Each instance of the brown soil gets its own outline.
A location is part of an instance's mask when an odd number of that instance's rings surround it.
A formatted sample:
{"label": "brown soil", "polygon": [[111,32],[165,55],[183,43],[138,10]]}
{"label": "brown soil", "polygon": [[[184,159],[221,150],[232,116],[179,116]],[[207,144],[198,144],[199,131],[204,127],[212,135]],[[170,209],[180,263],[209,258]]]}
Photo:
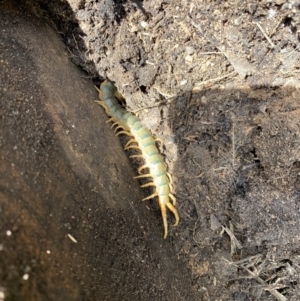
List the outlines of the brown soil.
{"label": "brown soil", "polygon": [[190,301],[195,298],[188,269],[172,250],[168,239],[163,241],[158,209],[151,211],[140,201],[143,197],[137,181],[133,180],[134,172],[117,138],[105,122],[107,118],[101,107],[94,103],[97,93],[92,81],[70,61],[59,37],[44,20],[35,16],[36,9],[8,1],[0,3],[0,71],[1,75],[0,88],[0,293],[0,301],[22,300],[27,301],[52,300],[70,301],[79,300],[173,300],[179,294]]}
{"label": "brown soil", "polygon": [[[299,94],[300,80],[300,4],[296,1],[199,1],[195,2],[171,1],[132,1],[92,0],[82,1],[68,0],[49,5],[47,1],[36,1],[36,9],[44,11],[44,17],[50,18],[57,28],[67,46],[71,59],[92,77],[109,78],[115,81],[118,88],[125,98],[128,109],[137,112],[145,125],[164,141],[162,149],[174,179],[181,221],[177,228],[171,228],[168,240],[172,248],[170,252],[183,261],[188,269],[192,287],[187,288],[193,295],[187,296],[182,295],[183,289],[174,284],[169,288],[173,295],[161,295],[157,292],[153,293],[152,300],[233,300],[237,301],[264,300],[300,300],[300,294],[300,110]],[[154,200],[147,205],[160,224],[160,213]],[[114,278],[115,283],[122,289],[123,285],[119,278]],[[153,279],[149,277],[145,280],[151,288]],[[130,273],[131,269],[128,265],[124,268]],[[158,259],[152,254],[153,261]],[[142,300],[138,297],[131,300]]]}

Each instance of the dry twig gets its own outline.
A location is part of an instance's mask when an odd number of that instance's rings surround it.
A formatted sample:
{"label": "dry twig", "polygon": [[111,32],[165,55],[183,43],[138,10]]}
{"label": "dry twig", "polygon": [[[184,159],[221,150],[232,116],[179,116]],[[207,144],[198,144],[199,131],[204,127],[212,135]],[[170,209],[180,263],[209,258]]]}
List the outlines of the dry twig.
{"label": "dry twig", "polygon": [[275,45],[266,33],[262,27],[258,22],[254,22],[254,24],[256,24],[263,34],[269,43],[270,43],[272,49],[273,48],[275,47]]}
{"label": "dry twig", "polygon": [[[241,268],[247,272],[251,277],[252,279],[256,280],[259,284],[263,285],[263,289],[269,291],[277,300],[282,301],[287,301],[287,298],[279,292],[278,292],[276,288],[272,287],[267,283],[260,277],[249,269],[248,267],[244,265],[244,262],[249,262],[249,260],[251,264],[252,259],[257,260],[258,256],[252,256],[251,258],[247,258],[243,260],[235,262],[231,262],[226,259],[227,258],[222,257],[223,260],[229,264],[232,265],[236,266],[237,268]],[[253,262],[251,265],[253,266]]]}
{"label": "dry twig", "polygon": [[222,226],[222,230],[226,232],[229,236],[231,241],[231,254],[232,256],[235,252],[237,246],[238,249],[242,249],[242,245],[241,244],[237,239],[231,230],[225,226]]}
{"label": "dry twig", "polygon": [[[216,82],[226,78],[233,75],[237,73],[237,71],[232,71],[234,72],[231,72],[222,76],[215,78],[204,81],[197,83],[197,86],[202,86],[212,82]],[[199,87],[194,87],[192,90],[193,93],[200,91],[201,91],[201,88]]]}

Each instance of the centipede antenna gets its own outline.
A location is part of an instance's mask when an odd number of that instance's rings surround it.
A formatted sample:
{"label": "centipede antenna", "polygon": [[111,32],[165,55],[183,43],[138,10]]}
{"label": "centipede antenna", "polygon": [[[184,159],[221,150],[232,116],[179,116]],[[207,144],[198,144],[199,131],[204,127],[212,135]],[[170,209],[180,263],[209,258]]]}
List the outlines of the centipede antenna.
{"label": "centipede antenna", "polygon": [[99,93],[101,93],[101,91],[98,87],[94,85],[94,86],[98,92]]}
{"label": "centipede antenna", "polygon": [[144,201],[145,201],[153,198],[159,195],[158,194],[156,191],[155,193],[154,193],[151,195],[141,200]]}

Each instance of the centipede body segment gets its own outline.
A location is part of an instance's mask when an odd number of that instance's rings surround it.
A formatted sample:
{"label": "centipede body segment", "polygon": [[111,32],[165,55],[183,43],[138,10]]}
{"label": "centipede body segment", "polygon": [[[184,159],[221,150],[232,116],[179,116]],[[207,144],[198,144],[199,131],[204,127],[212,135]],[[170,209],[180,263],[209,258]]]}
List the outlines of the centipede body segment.
{"label": "centipede body segment", "polygon": [[106,80],[100,85],[99,94],[100,101],[95,101],[103,107],[106,113],[111,118],[107,121],[113,122],[112,127],[115,127],[115,131],[117,135],[124,134],[131,137],[125,146],[125,150],[130,149],[137,149],[141,151],[141,154],[130,156],[132,157],[144,159],[144,163],[138,170],[139,175],[134,178],[152,178],[152,181],[141,186],[146,187],[152,186],[155,187],[154,193],[142,200],[147,200],[158,196],[158,201],[161,211],[164,228],[164,238],[166,238],[168,232],[167,213],[167,208],[175,215],[175,227],[179,221],[179,216],[176,207],[176,199],[173,194],[172,178],[170,174],[167,172],[166,165],[156,146],[155,141],[150,130],[144,127],[138,117],[127,111],[120,105],[116,97],[117,90],[112,81]]}

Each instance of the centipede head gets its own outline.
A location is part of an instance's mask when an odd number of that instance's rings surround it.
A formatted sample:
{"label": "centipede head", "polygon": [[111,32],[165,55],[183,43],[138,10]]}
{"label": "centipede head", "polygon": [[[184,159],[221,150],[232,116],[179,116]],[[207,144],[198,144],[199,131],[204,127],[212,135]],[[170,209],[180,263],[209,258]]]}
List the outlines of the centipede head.
{"label": "centipede head", "polygon": [[99,98],[102,99],[102,97],[110,96],[112,95],[116,97],[119,101],[124,102],[125,102],[125,98],[122,95],[117,89],[114,82],[108,79],[107,79],[100,85],[99,94]]}

